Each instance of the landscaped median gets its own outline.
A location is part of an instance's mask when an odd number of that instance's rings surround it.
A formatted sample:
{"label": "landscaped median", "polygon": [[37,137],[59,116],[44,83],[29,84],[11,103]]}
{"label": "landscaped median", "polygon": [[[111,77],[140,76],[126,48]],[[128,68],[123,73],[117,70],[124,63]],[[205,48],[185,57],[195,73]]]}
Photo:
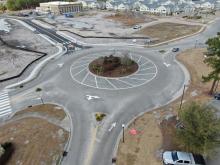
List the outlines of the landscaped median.
{"label": "landscaped median", "polygon": [[[163,107],[150,112],[148,112],[141,116],[136,119],[130,124],[125,132],[125,142],[120,141],[118,148],[117,157],[117,165],[141,165],[145,164],[154,165],[162,165],[161,155],[163,151],[168,150],[186,150],[175,137],[176,137],[176,116],[180,107],[180,98],[175,101]],[[206,76],[211,70],[207,65],[203,62],[205,58],[204,53],[207,49],[190,49],[183,52],[177,56],[177,59],[186,66],[190,73],[191,77],[191,81],[190,85],[186,87],[188,89],[185,92],[183,99],[183,104],[182,108],[185,108],[186,104],[190,103],[191,101],[195,101],[201,103],[205,103],[209,102],[211,98],[208,92],[212,84],[208,83],[204,84],[202,81],[202,75]]]}
{"label": "landscaped median", "polygon": [[0,130],[0,143],[3,144],[9,141],[14,147],[14,151],[9,159],[8,164],[55,164],[59,162],[62,156],[69,138],[70,134],[70,121],[68,117],[62,108],[56,105],[47,104],[41,105],[30,107],[24,110],[17,112],[10,120],[6,121],[6,123],[1,125]]}

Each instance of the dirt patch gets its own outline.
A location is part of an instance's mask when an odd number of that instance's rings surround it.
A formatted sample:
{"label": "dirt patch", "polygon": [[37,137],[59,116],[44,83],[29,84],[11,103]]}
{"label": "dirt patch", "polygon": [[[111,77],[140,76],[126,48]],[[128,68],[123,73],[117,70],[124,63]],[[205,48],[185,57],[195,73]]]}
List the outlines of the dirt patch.
{"label": "dirt patch", "polygon": [[[10,160],[8,164],[54,164],[58,161],[59,157],[62,153],[66,142],[68,138],[68,132],[63,129],[56,126],[44,120],[36,118],[27,118],[11,122],[5,125],[0,127],[0,143],[8,142],[12,142],[15,146],[15,151]],[[63,132],[61,136],[59,132]]]}
{"label": "dirt patch", "polygon": [[126,26],[133,26],[137,24],[146,23],[154,21],[154,19],[147,17],[146,16],[146,15],[139,14],[130,12],[123,12],[125,13],[119,12],[121,13],[117,12],[119,13],[112,14],[105,17],[106,19],[110,19],[115,21],[118,22],[119,22]]}
{"label": "dirt patch", "polygon": [[[38,51],[46,53],[51,54],[55,53],[58,49],[52,45],[47,41],[38,35],[34,33],[16,21],[8,19],[4,20],[9,23],[11,29],[9,33],[5,33],[1,32],[1,38],[7,43],[16,47],[20,47]],[[34,53],[29,52],[10,48],[2,43],[0,43],[0,66],[1,64],[0,73],[0,79],[3,79],[14,76],[21,72],[29,63],[36,59],[43,55],[42,54]]]}
{"label": "dirt patch", "polygon": [[[154,117],[154,113],[147,113],[143,116],[142,116],[135,120],[135,122],[131,124],[125,132],[125,143],[120,142],[117,159],[117,165],[141,165],[145,164],[154,165],[161,165],[161,161],[156,159],[158,150],[162,144],[162,135],[157,123],[157,122]],[[137,130],[137,135],[131,135],[129,131],[130,131],[133,129]]]}
{"label": "dirt patch", "polygon": [[[125,134],[125,143],[120,142],[118,151],[117,160],[117,165],[141,165],[145,164],[156,165],[161,165],[162,162],[160,160],[162,151],[167,150],[184,150],[183,146],[178,145],[178,139],[175,138],[175,131],[177,122],[176,119],[180,105],[180,98],[168,105],[155,110],[153,112],[149,112],[138,118],[132,123],[130,125]],[[190,85],[185,93],[183,100],[184,101],[183,105],[192,101],[197,101],[201,103],[206,103],[212,98],[208,95],[208,91],[211,87],[211,83],[202,83],[201,75],[207,75],[211,69],[207,65],[203,63],[204,57],[204,53],[207,49],[189,49],[182,53],[177,56],[177,59],[185,65],[188,69],[190,73],[192,80]],[[139,134],[135,136],[130,135],[129,131],[132,127],[137,128],[141,128],[141,133],[143,130],[143,134]],[[150,141],[150,137],[153,137]],[[159,136],[156,138],[154,137]]]}
{"label": "dirt patch", "polygon": [[[12,142],[15,146],[15,151],[10,160],[8,164],[56,164],[59,160],[64,150],[64,147],[67,142],[69,136],[69,132],[64,129],[56,124],[50,122],[50,118],[56,119],[60,119],[64,117],[64,113],[61,108],[57,109],[57,106],[53,105],[40,105],[35,107],[29,108],[19,112],[13,118],[6,122],[6,124],[1,124],[0,131],[0,143],[8,142]],[[46,119],[41,118],[40,115],[46,116]],[[39,115],[35,115],[38,113]]]}
{"label": "dirt patch", "polygon": [[58,106],[50,104],[45,104],[43,105],[39,105],[27,108],[27,109],[20,111],[19,111],[13,116],[17,117],[15,116],[20,116],[26,114],[39,114],[43,116],[47,116],[53,118],[55,118],[59,120],[63,120],[66,116],[66,115],[62,108]]}
{"label": "dirt patch", "polygon": [[27,64],[43,55],[39,54],[25,51],[9,48],[9,47],[0,42],[0,48],[1,46],[0,53],[0,66],[3,66],[1,67],[0,68],[0,79],[3,79],[14,76],[18,74],[25,68]]}
{"label": "dirt patch", "polygon": [[[101,57],[97,59],[96,59],[89,64],[89,70],[94,74],[105,77],[122,77],[127,76],[137,71],[138,69],[138,64],[134,61],[130,59],[125,57],[120,57],[110,56],[108,57]],[[123,61],[125,62],[122,62]]]}
{"label": "dirt patch", "polygon": [[136,34],[144,35],[145,36],[150,37],[156,41],[153,43],[157,43],[166,41],[181,37],[183,36],[192,34],[198,32],[201,28],[201,26],[197,25],[192,25],[180,24],[172,23],[164,22],[166,23],[161,23],[151,26],[146,27],[135,33]]}

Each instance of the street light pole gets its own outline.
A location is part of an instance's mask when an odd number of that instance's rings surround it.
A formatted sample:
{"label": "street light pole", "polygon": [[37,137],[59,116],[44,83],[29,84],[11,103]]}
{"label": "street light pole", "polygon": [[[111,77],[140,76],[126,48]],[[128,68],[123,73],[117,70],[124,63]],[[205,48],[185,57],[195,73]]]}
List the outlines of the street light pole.
{"label": "street light pole", "polygon": [[125,140],[124,137],[124,130],[125,126],[126,125],[122,124],[123,134],[122,140],[123,144]]}
{"label": "street light pole", "polygon": [[180,111],[182,107],[182,104],[185,92],[186,85],[184,83],[183,93],[182,94],[181,101],[179,109]]}
{"label": "street light pole", "polygon": [[197,44],[198,40],[196,40],[195,45],[195,49],[197,46]]}

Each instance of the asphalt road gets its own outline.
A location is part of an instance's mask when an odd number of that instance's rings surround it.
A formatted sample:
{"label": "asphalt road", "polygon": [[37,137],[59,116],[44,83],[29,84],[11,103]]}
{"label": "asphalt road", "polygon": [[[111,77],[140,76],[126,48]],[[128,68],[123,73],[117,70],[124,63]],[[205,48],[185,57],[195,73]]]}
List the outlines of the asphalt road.
{"label": "asphalt road", "polygon": [[[175,61],[175,53],[171,52],[172,47],[179,47],[181,51],[190,48],[200,46],[204,46],[205,41],[216,34],[220,28],[220,20],[211,25],[203,32],[195,36],[165,45],[153,48],[140,48],[124,46],[120,48],[120,45],[110,48],[108,45],[75,52],[68,56],[64,56],[58,59],[55,59],[44,68],[43,72],[33,81],[25,85],[24,88],[15,90],[10,92],[12,107],[15,110],[19,110],[31,104],[40,104],[39,96],[44,102],[55,103],[62,105],[68,110],[72,118],[73,128],[73,136],[68,154],[63,160],[63,164],[70,165],[110,165],[118,140],[120,134],[122,130],[121,124],[128,124],[130,120],[142,113],[166,104],[177,97],[181,95],[183,86],[187,81],[187,73],[181,65]],[[152,61],[157,68],[157,74],[152,80],[139,86],[126,89],[117,89],[113,90],[99,89],[99,85],[95,88],[90,87],[74,80],[71,75],[70,71],[75,62],[84,57],[89,57],[97,55],[101,55],[105,52],[112,51],[114,49],[118,52],[123,52],[127,51],[144,57]],[[107,116],[103,123],[97,126],[94,116],[95,112],[105,112]],[[85,99],[87,94],[101,97],[99,99],[90,100]],[[35,89],[40,86],[44,91],[36,94]],[[109,132],[109,129],[115,121],[117,126]],[[167,50],[165,54],[158,53],[158,50]],[[84,81],[88,77],[83,77]]]}

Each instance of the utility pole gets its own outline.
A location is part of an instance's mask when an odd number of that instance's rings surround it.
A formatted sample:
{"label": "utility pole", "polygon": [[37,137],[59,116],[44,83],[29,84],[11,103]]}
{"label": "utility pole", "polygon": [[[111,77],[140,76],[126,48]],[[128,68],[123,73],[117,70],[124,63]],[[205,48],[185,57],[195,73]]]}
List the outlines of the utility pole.
{"label": "utility pole", "polygon": [[180,105],[179,110],[181,110],[182,106],[182,104],[185,92],[186,85],[184,84],[183,92],[182,93]]}
{"label": "utility pole", "polygon": [[122,142],[124,143],[125,142],[124,135],[124,130],[125,126],[126,125],[122,124],[123,133]]}

